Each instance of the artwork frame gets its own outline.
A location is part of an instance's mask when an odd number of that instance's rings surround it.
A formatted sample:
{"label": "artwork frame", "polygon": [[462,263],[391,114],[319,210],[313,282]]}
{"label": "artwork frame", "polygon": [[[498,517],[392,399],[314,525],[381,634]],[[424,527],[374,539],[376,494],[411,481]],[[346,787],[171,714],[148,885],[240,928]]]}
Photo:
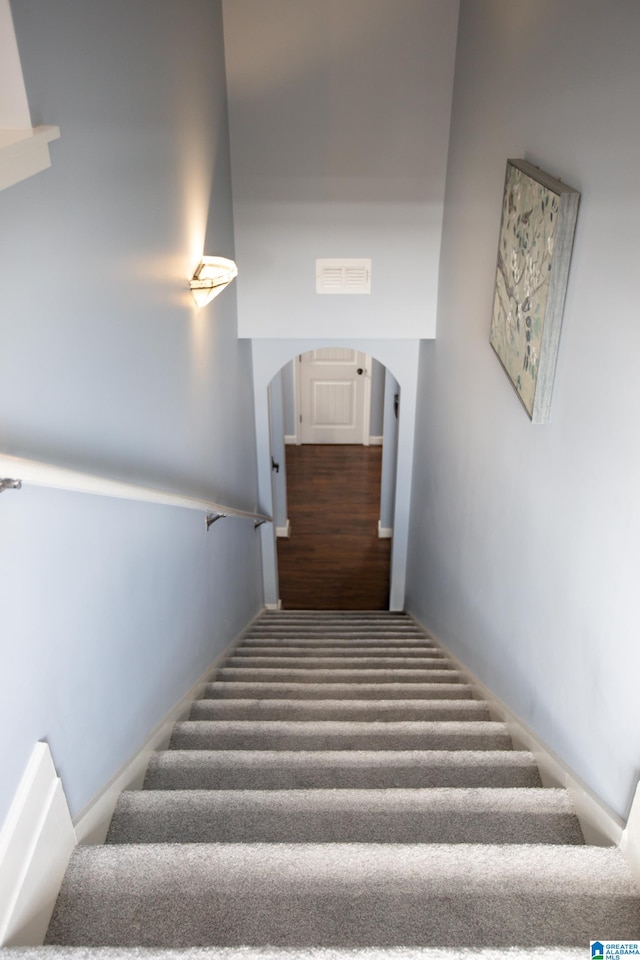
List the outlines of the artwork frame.
{"label": "artwork frame", "polygon": [[506,169],[489,341],[533,424],[547,422],[549,417],[570,265],[580,197],[580,193],[525,160],[508,159]]}

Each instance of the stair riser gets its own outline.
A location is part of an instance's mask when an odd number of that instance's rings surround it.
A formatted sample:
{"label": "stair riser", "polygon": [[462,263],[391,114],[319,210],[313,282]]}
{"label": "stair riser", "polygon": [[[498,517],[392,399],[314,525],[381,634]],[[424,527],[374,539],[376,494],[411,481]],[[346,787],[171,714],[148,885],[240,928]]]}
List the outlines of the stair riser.
{"label": "stair riser", "polygon": [[328,619],[319,623],[308,621],[293,622],[266,626],[255,625],[245,636],[288,636],[294,633],[299,633],[309,636],[314,636],[324,634],[343,634],[347,636],[358,634],[375,636],[379,635],[388,636],[396,639],[404,636],[432,642],[433,638],[415,625],[403,623],[391,626],[383,622],[362,620],[362,621],[341,622]]}
{"label": "stair riser", "polygon": [[499,790],[495,788],[480,790],[379,790],[179,791],[127,790],[120,796],[106,841],[110,843],[211,843],[215,842],[312,843],[521,843],[580,844],[584,842],[578,821],[564,790]]}
{"label": "stair riser", "polygon": [[411,629],[378,628],[365,625],[353,626],[329,625],[318,627],[308,627],[298,625],[289,627],[254,630],[242,635],[242,642],[252,643],[256,642],[263,643],[271,639],[272,644],[289,643],[299,636],[303,645],[308,643],[321,641],[325,637],[329,638],[327,644],[332,646],[334,642],[356,644],[362,639],[363,644],[387,642],[394,646],[405,642],[410,646],[417,644],[439,648],[438,642],[432,637],[419,630]]}
{"label": "stair riser", "polygon": [[369,624],[359,625],[324,624],[320,625],[285,625],[274,627],[255,627],[244,636],[248,638],[281,637],[294,637],[298,635],[302,637],[315,638],[324,636],[350,639],[359,637],[375,639],[382,637],[389,637],[395,642],[403,638],[421,641],[432,640],[424,632],[411,626],[402,625],[391,628],[385,625]]}
{"label": "stair riser", "polygon": [[443,657],[422,657],[418,658],[386,657],[370,658],[365,656],[357,657],[347,656],[341,657],[321,656],[298,657],[282,656],[233,656],[226,661],[226,667],[233,668],[302,669],[306,670],[313,669],[341,669],[377,670],[383,672],[390,670],[432,670],[455,669],[449,660]]}
{"label": "stair riser", "polygon": [[[622,917],[615,927],[617,939],[636,939],[638,920],[628,915],[627,903],[604,902],[596,893],[580,904],[579,918],[571,899],[558,896],[515,898],[506,893],[478,905],[472,898],[462,901],[440,896],[435,892],[417,892],[409,882],[393,896],[381,894],[367,898],[366,911],[360,901],[326,891],[313,900],[294,894],[279,898],[267,893],[242,895],[242,891],[219,889],[177,911],[176,898],[164,890],[147,902],[140,896],[127,911],[117,899],[112,903],[101,897],[100,909],[101,923],[76,921],[77,935],[62,932],[63,943],[92,946],[115,945],[157,947],[221,946],[260,946],[310,948],[320,944],[326,947],[392,947],[400,942],[414,945],[474,947],[479,941],[503,948],[524,943],[533,946],[565,943],[570,949],[577,943],[588,944],[594,930],[606,928],[614,914]],[[571,928],[566,921],[532,923],[531,917],[573,917]],[[491,916],[491,935],[482,931],[482,916]],[[56,943],[57,925],[51,924],[49,943]],[[67,901],[62,899],[60,909],[68,909]],[[184,882],[176,878],[174,890]],[[524,934],[533,928],[541,933]]]}
{"label": "stair riser", "polygon": [[263,682],[332,683],[342,682],[355,684],[360,683],[375,683],[387,685],[393,683],[453,683],[460,676],[452,669],[432,669],[428,670],[406,669],[379,671],[372,669],[367,670],[351,669],[280,669],[236,667],[237,668],[222,668],[214,675],[217,681]]}
{"label": "stair riser", "polygon": [[435,647],[399,647],[395,648],[343,646],[310,646],[304,647],[265,645],[244,643],[234,650],[234,657],[248,657],[263,656],[289,658],[298,657],[313,658],[317,657],[346,658],[356,657],[379,658],[400,657],[404,659],[421,659],[425,657],[444,659],[444,654]]}
{"label": "stair riser", "polygon": [[415,622],[408,614],[393,610],[270,610],[258,623],[293,623],[301,620],[310,623],[324,623],[332,620],[337,623],[366,622],[373,621],[389,625],[396,623],[402,624],[409,623],[415,627]]}
{"label": "stair riser", "polygon": [[163,843],[252,842],[285,843],[294,842],[333,843],[338,842],[405,843],[580,844],[584,841],[579,827],[572,816],[549,818],[478,815],[459,817],[454,824],[445,816],[433,816],[426,823],[422,814],[404,815],[401,823],[394,815],[350,818],[347,823],[336,822],[335,815],[289,815],[285,817],[261,817],[259,822],[250,817],[235,817],[223,812],[217,817],[203,817],[196,823],[185,822],[184,816],[179,812],[173,817],[163,814],[154,821],[146,814],[117,818],[110,832],[109,843]]}
{"label": "stair riser", "polygon": [[533,763],[527,766],[481,765],[472,764],[430,767],[423,768],[414,766],[382,768],[376,766],[370,767],[339,768],[315,767],[310,763],[307,767],[255,769],[248,768],[222,769],[218,768],[182,769],[149,766],[144,789],[173,790],[193,789],[232,790],[357,789],[423,788],[471,788],[475,787],[516,788],[541,787],[538,768]]}
{"label": "stair riser", "polygon": [[252,630],[244,636],[248,640],[271,638],[278,640],[282,637],[294,640],[297,636],[302,640],[317,640],[318,638],[330,640],[356,640],[361,639],[365,641],[386,639],[393,643],[403,640],[420,643],[424,643],[430,639],[414,627],[400,628],[391,630],[387,627],[365,626],[344,627],[340,626],[332,627],[328,626],[312,627],[281,626],[283,627],[267,627]]}
{"label": "stair riser", "polygon": [[315,637],[292,637],[283,636],[280,632],[262,637],[247,637],[242,641],[242,646],[259,647],[269,647],[276,646],[282,649],[290,647],[302,647],[311,650],[317,647],[336,647],[348,651],[353,647],[377,650],[409,649],[428,652],[438,648],[428,639],[422,638],[406,638],[389,635],[374,638],[369,635],[350,638],[339,635],[322,634]]}
{"label": "stair riser", "polygon": [[291,698],[295,699],[323,700],[330,699],[351,700],[355,699],[376,701],[380,698],[402,700],[419,698],[432,699],[473,699],[473,689],[468,685],[460,683],[414,684],[334,684],[330,683],[314,684],[253,681],[235,681],[221,682],[206,684],[204,695],[206,699],[248,698],[271,699]]}
{"label": "stair riser", "polygon": [[249,632],[274,630],[279,630],[304,624],[310,629],[322,629],[329,624],[336,624],[341,627],[353,628],[363,624],[368,628],[385,630],[389,632],[398,632],[404,630],[410,630],[424,636],[425,632],[410,616],[390,617],[382,612],[377,616],[358,611],[354,611],[352,616],[339,616],[334,613],[315,611],[309,614],[291,611],[285,614],[265,617],[259,619],[252,624]]}
{"label": "stair riser", "polygon": [[[561,861],[556,847],[510,847],[334,845],[327,856],[327,845],[235,845],[195,845],[167,846],[126,847],[114,858],[110,846],[79,849],[75,852],[49,929],[48,942],[165,946],[266,944],[304,948],[314,946],[391,946],[395,944],[465,946],[526,946],[587,944],[594,931],[613,928],[619,940],[636,938],[640,920],[640,907],[626,875],[605,868],[611,860],[579,847],[561,848]],[[606,871],[608,895],[603,896],[602,883]]]}
{"label": "stair riser", "polygon": [[276,720],[309,721],[318,720],[353,721],[444,721],[489,720],[489,710],[483,702],[467,700],[449,701],[403,701],[380,703],[344,701],[226,700],[207,699],[194,702],[189,720]]}
{"label": "stair riser", "polygon": [[[461,724],[462,729],[449,729],[444,724],[415,722],[416,729],[397,729],[395,723],[376,724],[376,731],[367,730],[369,724],[363,723],[361,732],[353,730],[353,723],[337,724],[340,729],[324,729],[331,724],[297,724],[298,729],[287,730],[285,722],[263,723],[256,723],[238,724],[239,729],[226,729],[226,722],[210,721],[188,721],[175,725],[171,740],[170,749],[221,750],[321,751],[345,750],[508,750],[512,748],[511,738],[499,725],[483,722],[468,730]],[[250,725],[252,729],[241,729]]]}

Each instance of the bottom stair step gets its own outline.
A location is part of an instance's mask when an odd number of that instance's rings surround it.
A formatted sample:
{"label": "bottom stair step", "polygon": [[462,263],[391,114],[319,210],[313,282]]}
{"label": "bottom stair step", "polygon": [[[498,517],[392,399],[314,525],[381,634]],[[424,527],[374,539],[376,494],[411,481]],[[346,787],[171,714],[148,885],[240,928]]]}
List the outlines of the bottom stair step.
{"label": "bottom stair step", "polygon": [[149,845],[78,847],[73,854],[49,928],[47,943],[181,947],[214,945],[329,946],[521,946],[552,945],[585,947],[593,936],[614,936],[619,940],[636,938],[640,925],[640,902],[620,850],[590,847],[441,845],[311,844],[154,844]]}
{"label": "bottom stair step", "polygon": [[488,789],[441,789],[230,791],[127,791],[119,798],[107,839],[109,843],[280,842],[332,843],[339,842],[394,843],[521,843],[583,844],[582,832],[566,791],[558,789]]}

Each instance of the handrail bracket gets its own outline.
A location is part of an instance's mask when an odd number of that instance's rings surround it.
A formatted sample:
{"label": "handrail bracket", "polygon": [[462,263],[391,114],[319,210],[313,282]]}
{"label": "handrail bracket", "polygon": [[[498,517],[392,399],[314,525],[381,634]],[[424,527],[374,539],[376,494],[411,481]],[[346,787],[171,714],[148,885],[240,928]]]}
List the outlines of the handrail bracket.
{"label": "handrail bracket", "polygon": [[212,524],[213,524],[220,519],[225,518],[227,515],[223,513],[208,513],[205,517],[205,521],[207,532]]}
{"label": "handrail bracket", "polygon": [[6,490],[11,489],[22,489],[22,480],[16,479],[4,478],[0,480],[0,494]]}
{"label": "handrail bracket", "polygon": [[267,520],[263,519],[258,519],[254,520],[254,529],[258,529],[261,526],[267,522]]}

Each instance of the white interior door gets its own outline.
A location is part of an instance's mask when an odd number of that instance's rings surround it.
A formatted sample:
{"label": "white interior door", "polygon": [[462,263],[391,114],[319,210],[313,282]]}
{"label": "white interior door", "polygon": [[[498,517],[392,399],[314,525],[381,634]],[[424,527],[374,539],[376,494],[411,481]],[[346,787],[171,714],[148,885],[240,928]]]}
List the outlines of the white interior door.
{"label": "white interior door", "polygon": [[322,443],[369,444],[370,394],[370,359],[364,354],[350,348],[332,347],[313,350],[300,356],[298,364],[299,384],[299,435],[301,443],[317,444]]}

